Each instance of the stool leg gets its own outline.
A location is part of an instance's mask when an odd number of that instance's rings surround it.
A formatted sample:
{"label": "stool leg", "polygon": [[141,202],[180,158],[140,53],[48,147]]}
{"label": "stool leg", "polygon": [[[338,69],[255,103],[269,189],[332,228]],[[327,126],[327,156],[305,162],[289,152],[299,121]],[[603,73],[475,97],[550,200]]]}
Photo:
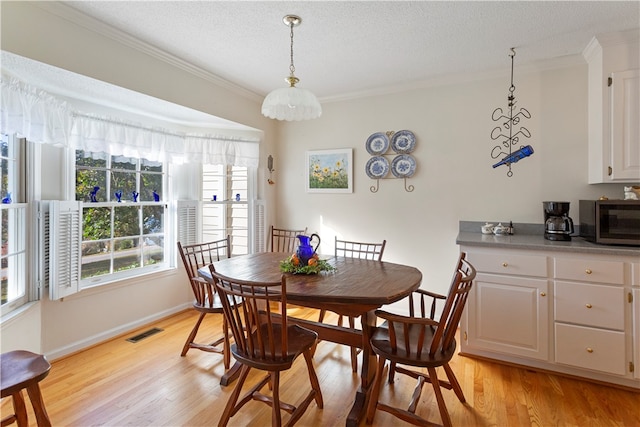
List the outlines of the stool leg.
{"label": "stool leg", "polygon": [[27,391],[31,401],[35,414],[37,422],[38,427],[51,427],[51,423],[45,408],[44,403],[40,389],[38,383],[36,383],[27,387]]}
{"label": "stool leg", "polygon": [[12,393],[12,398],[14,411],[16,420],[18,427],[28,427],[28,420],[25,403],[23,396],[20,390],[13,394]]}

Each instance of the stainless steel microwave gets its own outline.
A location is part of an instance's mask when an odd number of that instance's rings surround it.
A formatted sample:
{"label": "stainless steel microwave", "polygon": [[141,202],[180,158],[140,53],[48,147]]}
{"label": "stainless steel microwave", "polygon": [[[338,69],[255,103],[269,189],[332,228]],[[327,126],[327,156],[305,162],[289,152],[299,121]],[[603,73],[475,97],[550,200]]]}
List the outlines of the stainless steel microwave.
{"label": "stainless steel microwave", "polygon": [[640,200],[579,200],[580,236],[591,242],[604,244],[640,246]]}

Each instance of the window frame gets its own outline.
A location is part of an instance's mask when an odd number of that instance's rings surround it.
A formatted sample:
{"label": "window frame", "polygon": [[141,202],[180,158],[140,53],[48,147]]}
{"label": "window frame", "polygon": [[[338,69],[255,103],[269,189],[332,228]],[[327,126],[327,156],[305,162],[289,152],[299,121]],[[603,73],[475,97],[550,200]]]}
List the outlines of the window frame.
{"label": "window frame", "polygon": [[[199,182],[200,182],[199,196],[201,207],[199,214],[201,225],[201,231],[200,240],[203,241],[226,237],[227,233],[231,236],[232,256],[253,253],[257,250],[256,245],[256,237],[260,232],[255,220],[257,183],[257,168],[239,166],[215,164],[207,165],[203,164],[200,170]],[[224,217],[222,227],[225,231],[224,235],[217,236],[209,235],[204,224],[207,217],[206,211],[216,206],[220,206],[224,211]],[[246,244],[239,246],[247,250],[237,251],[238,245],[234,244],[234,226],[228,224],[228,219],[233,217],[233,209],[239,206],[246,206],[246,213],[244,217],[236,217],[246,222],[246,227],[236,227],[243,232],[246,228],[245,235],[236,236],[246,240]],[[235,191],[229,182],[233,174],[234,168],[243,168],[246,174],[246,188],[239,191],[241,200],[236,200]],[[221,180],[220,188],[224,189],[223,193],[216,192],[217,200],[213,201],[212,194],[207,193],[209,187],[205,185],[204,181],[207,176],[216,176]],[[208,166],[225,168],[225,172],[216,174],[204,171]]]}
{"label": "window frame", "polygon": [[[30,269],[33,262],[33,255],[30,251],[30,243],[32,234],[30,225],[31,207],[27,199],[27,162],[33,162],[33,152],[27,148],[28,142],[24,139],[15,134],[2,134],[2,140],[8,144],[7,156],[0,154],[0,159],[13,163],[8,168],[6,190],[11,193],[11,203],[2,203],[0,211],[3,219],[6,212],[8,220],[13,220],[7,231],[11,235],[7,239],[7,249],[10,245],[15,249],[9,253],[0,253],[0,263],[15,264],[12,272],[14,279],[18,279],[17,292],[18,296],[0,305],[0,316],[5,316],[30,302],[39,298],[38,288]],[[3,198],[8,194],[2,193],[0,197]],[[13,238],[18,235],[18,240]]]}
{"label": "window frame", "polygon": [[[124,207],[134,207],[138,209],[138,235],[125,237],[142,239],[146,236],[143,221],[143,215],[145,207],[159,206],[163,208],[163,225],[161,233],[151,233],[163,240],[162,262],[154,263],[117,271],[112,270],[117,259],[117,251],[113,248],[109,250],[109,273],[87,277],[80,277],[80,290],[88,289],[171,269],[175,267],[173,259],[175,239],[175,234],[172,229],[173,219],[173,210],[168,202],[171,198],[169,182],[171,165],[167,162],[155,162],[162,164],[162,181],[161,200],[157,202],[153,201],[140,201],[134,202],[127,199],[132,196],[122,195],[122,202],[116,201],[111,186],[112,175],[114,171],[121,173],[123,169],[113,169],[111,163],[115,156],[101,152],[106,158],[106,167],[96,167],[95,169],[104,171],[107,185],[102,194],[108,200],[95,202],[83,201],[81,215],[83,219],[82,233],[84,237],[84,227],[85,209],[100,208],[109,209],[110,224],[109,237],[97,240],[108,242],[112,245],[123,237],[117,236],[114,229],[115,210]],[[78,168],[76,161],[76,149],[69,148],[69,156],[72,166],[69,176],[70,193],[74,199],[78,199],[76,192],[76,172]],[[145,172],[140,169],[144,158],[136,158],[135,169],[129,172],[136,174],[136,191],[140,194],[141,184],[141,174],[155,172]],[[138,246],[140,256],[139,261],[143,262],[144,255],[144,244]],[[82,238],[83,245],[90,241],[83,238]],[[83,166],[82,169],[92,169]]]}

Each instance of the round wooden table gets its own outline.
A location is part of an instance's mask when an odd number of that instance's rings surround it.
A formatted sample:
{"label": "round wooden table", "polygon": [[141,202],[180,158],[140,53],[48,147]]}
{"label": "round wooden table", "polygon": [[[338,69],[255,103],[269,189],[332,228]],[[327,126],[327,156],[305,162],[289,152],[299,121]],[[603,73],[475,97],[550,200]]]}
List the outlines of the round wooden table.
{"label": "round wooden table", "polygon": [[[289,323],[296,323],[317,332],[321,340],[363,348],[363,361],[361,371],[361,385],[357,391],[354,404],[347,419],[347,426],[357,426],[364,415],[367,397],[375,372],[375,356],[371,349],[369,341],[372,330],[376,323],[374,311],[384,305],[390,304],[405,298],[420,286],[422,275],[418,269],[409,266],[380,261],[321,256],[337,269],[333,272],[324,272],[312,275],[298,274],[286,274],[287,302],[301,306],[328,310],[339,314],[360,317],[363,330],[356,330],[300,319],[290,318]],[[282,275],[279,268],[280,261],[291,255],[290,253],[264,252],[225,259],[215,262],[214,266],[217,273],[233,278],[251,281],[278,281]],[[220,383],[225,385],[233,381],[237,366],[227,372]],[[199,274],[203,277],[211,279],[210,270],[206,267],[199,270]]]}

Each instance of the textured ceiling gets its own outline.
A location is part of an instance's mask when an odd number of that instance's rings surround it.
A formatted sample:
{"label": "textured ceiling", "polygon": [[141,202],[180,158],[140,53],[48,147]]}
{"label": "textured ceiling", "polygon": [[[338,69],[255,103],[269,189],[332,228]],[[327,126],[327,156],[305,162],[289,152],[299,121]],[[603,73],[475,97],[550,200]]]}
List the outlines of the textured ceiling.
{"label": "textured ceiling", "polygon": [[509,48],[516,47],[516,66],[581,53],[594,35],[640,27],[640,2],[590,1],[503,1],[495,2],[473,1],[312,1],[298,2],[276,1],[81,1],[64,3],[179,58],[262,96],[278,86],[284,86],[289,64],[289,32],[281,18],[287,14],[298,14],[304,22],[294,30],[294,57],[299,86],[310,89],[321,99],[408,86],[450,74],[486,72],[509,67]]}
{"label": "textured ceiling", "polygon": [[[258,100],[277,87],[283,87],[289,71],[289,31],[282,21],[284,14],[298,14],[304,22],[294,30],[294,57],[299,86],[313,91],[322,102],[391,91],[488,74],[508,72],[510,48],[516,47],[515,67],[538,66],[549,61],[576,60],[594,35],[640,28],[640,0],[626,2],[610,1],[470,1],[303,1],[91,1],[43,2],[38,4],[71,21],[120,39],[122,32],[143,43],[145,52],[160,51],[229,82]],[[52,92],[89,101],[99,99],[112,108],[124,103],[133,112],[157,118],[171,118],[177,124],[207,123],[222,127],[237,127],[232,123],[119,88],[4,53],[1,66]]]}

